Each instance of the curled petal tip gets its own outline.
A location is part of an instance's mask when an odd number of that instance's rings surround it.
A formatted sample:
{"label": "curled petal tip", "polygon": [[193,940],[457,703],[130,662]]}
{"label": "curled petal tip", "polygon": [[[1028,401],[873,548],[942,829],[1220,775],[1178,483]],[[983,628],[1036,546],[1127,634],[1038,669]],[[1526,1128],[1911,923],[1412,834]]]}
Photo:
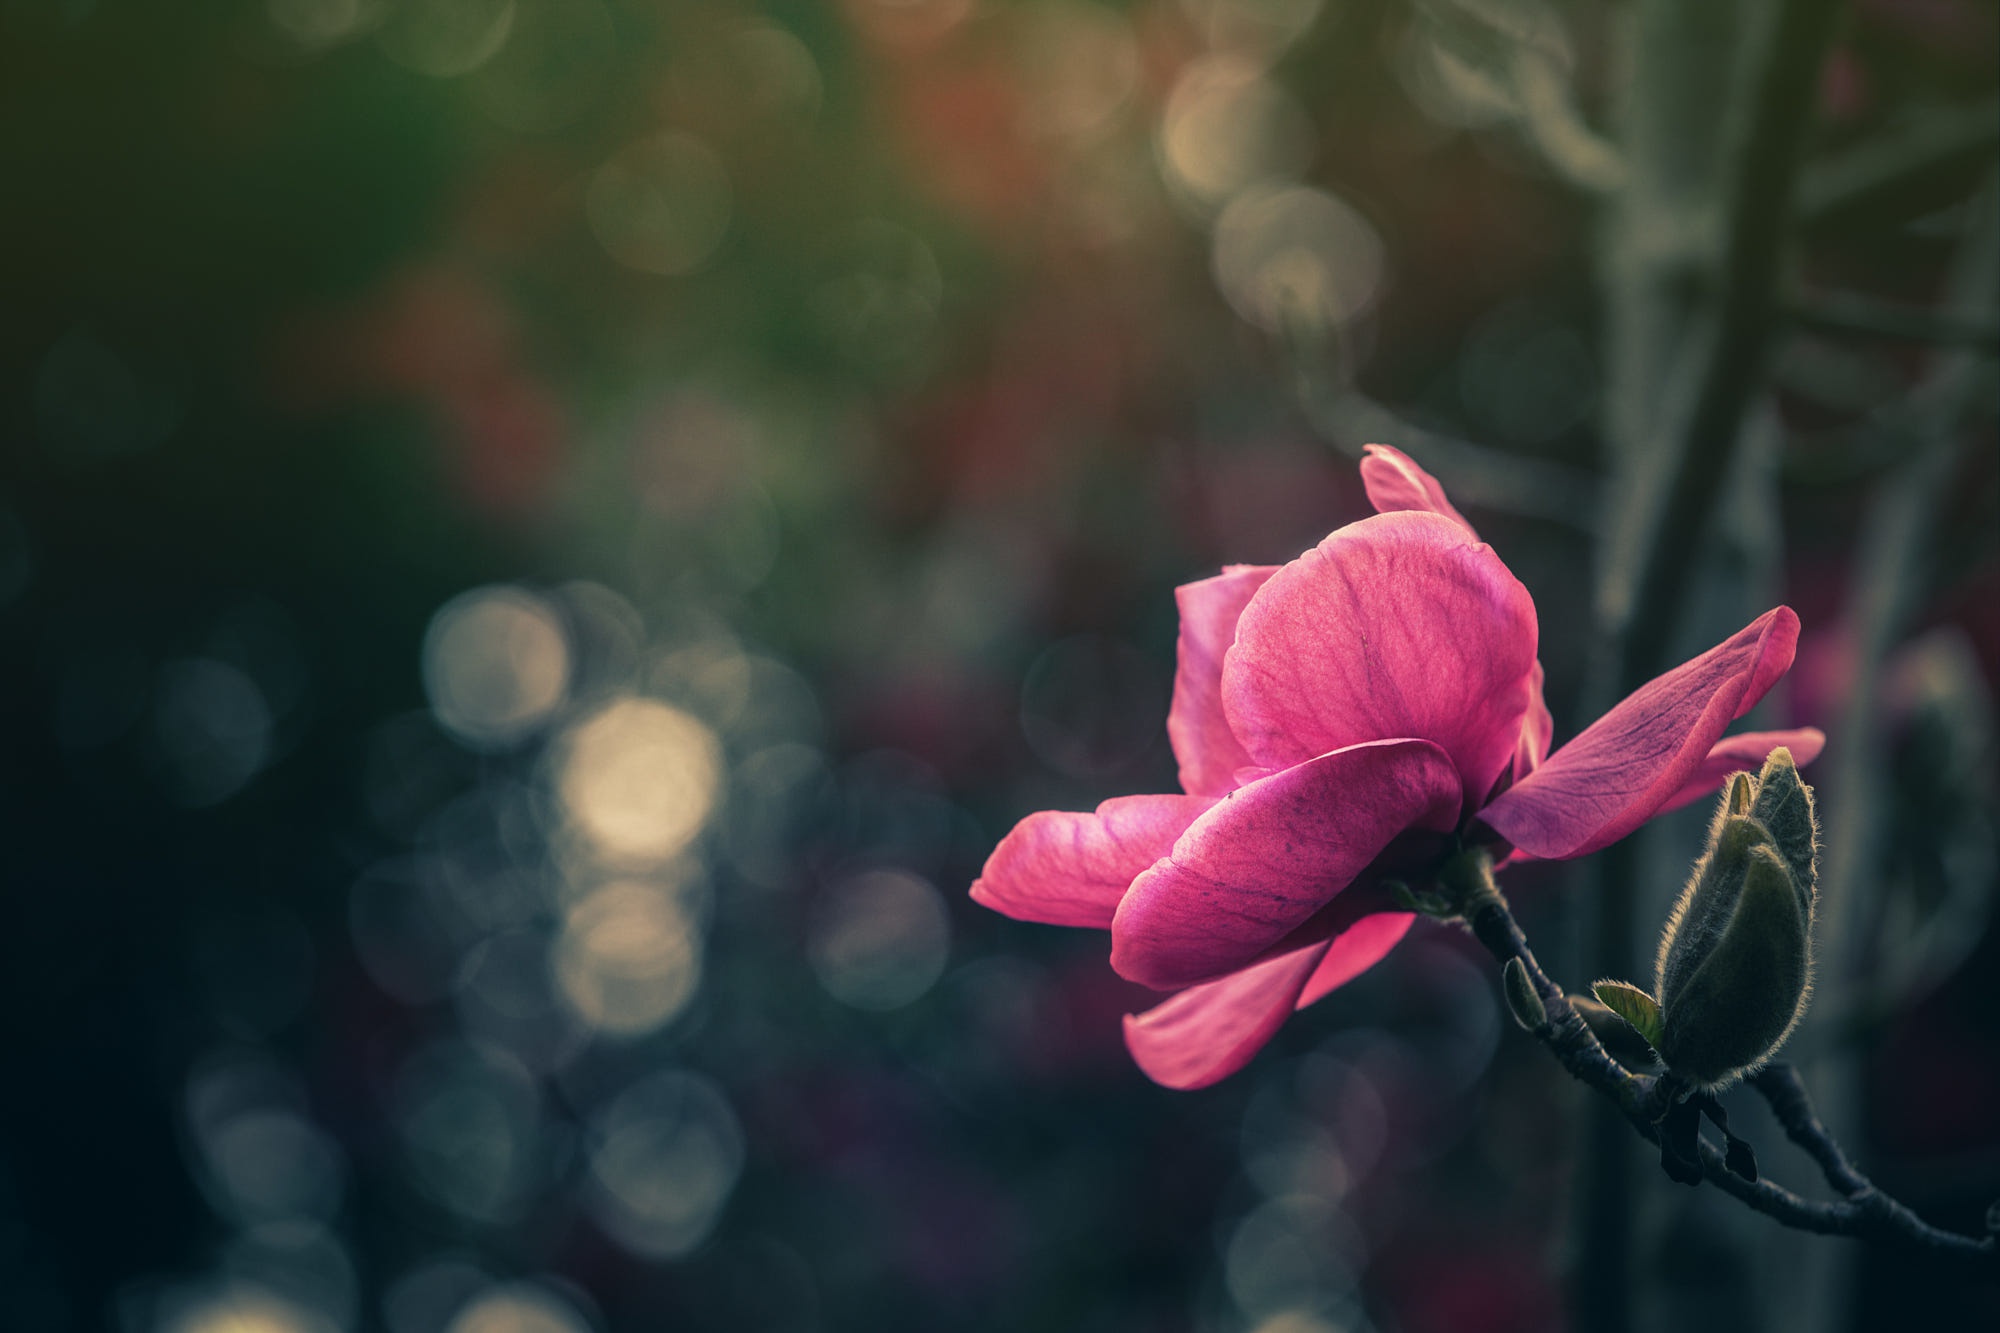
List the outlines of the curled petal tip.
{"label": "curled petal tip", "polygon": [[1733,768],[1761,765],[1761,753],[1747,766],[1719,757],[1717,766],[1707,763],[1728,725],[1755,705],[1792,665],[1800,622],[1789,607],[1778,606],[1715,647],[1640,687],[1480,812],[1480,818],[1516,848],[1545,859],[1566,859],[1587,854],[1617,841],[1660,812],[1714,790]]}
{"label": "curled petal tip", "polygon": [[1390,446],[1372,443],[1365,446],[1360,471],[1371,505],[1380,513],[1414,510],[1437,514],[1455,523],[1477,542],[1477,533],[1449,501],[1440,483],[1406,454]]}

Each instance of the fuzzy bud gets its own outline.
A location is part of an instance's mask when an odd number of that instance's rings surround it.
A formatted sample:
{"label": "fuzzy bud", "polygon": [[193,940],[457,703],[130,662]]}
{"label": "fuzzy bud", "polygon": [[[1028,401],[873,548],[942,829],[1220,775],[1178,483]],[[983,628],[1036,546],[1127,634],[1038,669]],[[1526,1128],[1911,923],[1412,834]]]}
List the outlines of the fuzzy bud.
{"label": "fuzzy bud", "polygon": [[1767,1059],[1787,1035],[1804,1007],[1811,967],[1807,915],[1787,863],[1766,838],[1745,836],[1734,820],[1669,931],[1662,957],[1660,988],[1662,1016],[1660,1054],[1669,1069],[1706,1088],[1724,1085]]}
{"label": "fuzzy bud", "polygon": [[1669,1069],[1699,1086],[1720,1088],[1763,1063],[1782,1043],[1804,1010],[1811,978],[1811,927],[1815,903],[1817,827],[1811,788],[1800,781],[1789,750],[1774,748],[1759,775],[1734,774],[1721,796],[1706,851],[1671,914],[1659,950],[1656,991],[1660,1007],[1659,1053]]}

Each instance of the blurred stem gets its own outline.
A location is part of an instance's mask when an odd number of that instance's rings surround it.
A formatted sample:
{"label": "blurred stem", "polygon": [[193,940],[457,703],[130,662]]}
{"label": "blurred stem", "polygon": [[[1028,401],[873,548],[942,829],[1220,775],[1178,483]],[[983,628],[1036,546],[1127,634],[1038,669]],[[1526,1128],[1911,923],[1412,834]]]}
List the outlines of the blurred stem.
{"label": "blurred stem", "polygon": [[[1780,270],[1801,150],[1839,0],[1769,0],[1750,7],[1728,0],[1642,0],[1630,17],[1624,48],[1623,158],[1628,180],[1607,218],[1600,258],[1609,343],[1605,423],[1617,492],[1601,532],[1597,643],[1584,715],[1594,716],[1663,669],[1697,556],[1752,406],[1762,389],[1765,354],[1777,312]],[[1581,1171],[1574,1298],[1577,1325],[1607,1333],[1631,1328],[1633,1163],[1628,1137],[1613,1116],[1591,1119]],[[1632,975],[1635,951],[1634,892],[1640,880],[1634,841],[1603,853],[1582,910],[1596,914],[1584,934],[1593,967],[1612,975]]]}
{"label": "blurred stem", "polygon": [[1957,168],[1987,150],[2000,138],[2000,100],[1989,99],[1972,105],[1931,110],[1807,167],[1799,185],[1798,213],[1802,222],[1810,225],[1840,214],[1853,207],[1894,195],[1930,173]]}
{"label": "blurred stem", "polygon": [[1589,126],[1575,106],[1567,73],[1540,47],[1526,42],[1516,44],[1510,64],[1513,87],[1519,103],[1522,130],[1548,167],[1571,186],[1586,193],[1601,194],[1617,190],[1625,181],[1625,169],[1616,149]]}
{"label": "blurred stem", "polygon": [[[1841,628],[1852,673],[1831,739],[1822,786],[1829,796],[1817,926],[1824,1000],[1795,1040],[1824,1095],[1827,1115],[1836,1125],[1853,1126],[1861,1119],[1861,1062],[1850,1046],[1860,1015],[1884,1010],[1893,999],[1878,993],[1868,924],[1880,918],[1883,896],[1872,872],[1880,863],[1883,811],[1881,766],[1888,746],[1879,704],[1889,656],[1907,632],[1932,577],[1930,553],[1934,517],[1965,448],[1981,437],[1962,428],[1986,378],[1980,357],[1963,349],[1938,353],[1926,378],[1875,427],[1900,447],[1900,462],[1878,486],[1861,528],[1850,600]],[[2000,279],[2000,179],[1990,176],[1969,215],[1943,303],[1948,311],[1980,309]],[[1842,1276],[1817,1256],[1806,1258],[1807,1286],[1824,1290],[1823,1306],[1840,1308]],[[1812,1327],[1810,1303],[1798,1307],[1799,1327]]]}
{"label": "blurred stem", "polygon": [[1602,490],[1593,476],[1560,463],[1512,455],[1416,424],[1373,398],[1347,387],[1324,369],[1329,359],[1320,348],[1323,337],[1298,329],[1287,341],[1300,408],[1314,432],[1347,456],[1358,459],[1369,441],[1391,441],[1439,478],[1466,504],[1588,530]]}
{"label": "blurred stem", "polygon": [[1655,410],[1627,427],[1635,433],[1620,442],[1643,453],[1618,524],[1608,536],[1598,609],[1615,652],[1618,693],[1635,688],[1660,670],[1679,617],[1694,559],[1730,466],[1748,409],[1762,388],[1766,353],[1778,306],[1780,263],[1792,214],[1793,187],[1821,62],[1838,10],[1838,0],[1768,0],[1747,36],[1755,60],[1737,92],[1738,114],[1724,139],[1717,243],[1697,269],[1707,297],[1651,374],[1662,386]]}
{"label": "blurred stem", "polygon": [[1990,354],[2000,348],[2000,321],[1990,307],[1940,311],[1906,306],[1851,293],[1828,293],[1794,297],[1787,305],[1786,314],[1796,326],[1818,332],[1885,340],[1964,345]]}
{"label": "blurred stem", "polygon": [[[1939,356],[1926,379],[1905,402],[1904,411],[1881,426],[1905,444],[1902,464],[1884,481],[1864,523],[1846,626],[1853,674],[1835,732],[1825,783],[1837,806],[1827,825],[1817,932],[1835,996],[1860,996],[1866,983],[1856,923],[1863,906],[1864,870],[1874,862],[1881,802],[1874,789],[1884,756],[1879,700],[1887,658],[1906,630],[1928,579],[1927,551],[1934,512],[1959,459],[1961,424],[1981,382],[1980,358],[1970,351],[1956,350]],[[2000,278],[2000,177],[1989,177],[1976,202],[1948,282],[1944,311],[1952,315],[1984,308]]]}

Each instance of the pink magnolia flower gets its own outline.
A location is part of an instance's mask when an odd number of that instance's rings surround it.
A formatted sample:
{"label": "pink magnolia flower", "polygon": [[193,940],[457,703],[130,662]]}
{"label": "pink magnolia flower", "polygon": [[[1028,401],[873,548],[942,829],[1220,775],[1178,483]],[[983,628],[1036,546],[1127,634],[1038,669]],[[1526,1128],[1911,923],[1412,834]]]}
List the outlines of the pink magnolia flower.
{"label": "pink magnolia flower", "polygon": [[1816,729],[1722,736],[1791,666],[1800,622],[1787,606],[1774,608],[1716,647],[1644,685],[1555,753],[1537,653],[1537,614],[1528,592],[1446,499],[1437,482],[1398,451],[1375,444],[1360,467],[1376,515],[1343,527],[1284,567],[1238,566],[1179,589],[1178,671],[1167,725],[1185,793],[1116,797],[1089,813],[1052,811],[1027,816],[996,848],[971,892],[976,901],[1017,919],[1111,930],[1111,965],[1125,978],[1175,994],[1126,1022],[1127,1045],[1144,1072],[1169,1088],[1205,1087],[1242,1067],[1294,1012],[1372,967],[1412,927],[1413,915],[1396,910],[1385,881],[1423,885],[1457,848],[1486,844],[1500,857],[1579,858],[1622,838],[1655,815],[1700,798],[1736,769],[1754,768],[1779,744],[1806,763],[1824,744]]}

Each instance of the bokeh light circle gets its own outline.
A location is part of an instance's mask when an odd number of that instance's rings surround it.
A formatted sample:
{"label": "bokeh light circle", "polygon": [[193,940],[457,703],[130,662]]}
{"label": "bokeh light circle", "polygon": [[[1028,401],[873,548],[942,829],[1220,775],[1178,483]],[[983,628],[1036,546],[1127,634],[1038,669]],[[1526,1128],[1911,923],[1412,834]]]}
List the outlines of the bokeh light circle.
{"label": "bokeh light circle", "polygon": [[545,600],[516,587],[492,586],[467,591],[446,604],[434,615],[425,637],[422,660],[424,684],[438,722],[460,741],[478,749],[499,748],[526,737],[546,722],[566,698],[571,674],[571,652],[560,618]]}
{"label": "bokeh light circle", "polygon": [[591,1324],[575,1307],[552,1291],[534,1283],[513,1283],[489,1289],[467,1303],[451,1321],[446,1333],[591,1333]]}
{"label": "bokeh light circle", "polygon": [[744,1142],[738,1119],[720,1089],[707,1078],[680,1070],[653,1075],[623,1092],[594,1117],[588,1130],[592,1217],[617,1243],[640,1257],[660,1259],[681,1257],[698,1247],[714,1228],[743,1168]]}
{"label": "bokeh light circle", "polygon": [[273,715],[263,692],[249,675],[231,663],[212,658],[189,658],[167,663],[160,673],[155,733],[174,797],[184,805],[197,808],[216,804],[235,794],[264,766],[270,751]]}
{"label": "bokeh light circle", "polygon": [[887,1011],[902,1007],[922,996],[942,974],[949,951],[949,921],[941,895],[928,881],[904,871],[880,870],[856,876],[833,886],[820,904],[807,945],[811,964],[823,987],[839,1001],[862,1010]]}
{"label": "bokeh light circle", "polygon": [[383,50],[398,63],[418,73],[437,78],[449,78],[467,74],[485,64],[507,44],[514,25],[517,0],[401,0],[378,36]]}
{"label": "bokeh light circle", "polygon": [[655,1030],[683,1011],[695,993],[701,974],[700,943],[696,924],[678,896],[658,884],[625,879],[595,889],[567,911],[552,960],[558,991],[570,1009],[593,1029],[614,1036],[632,1036]]}
{"label": "bokeh light circle", "polygon": [[1231,201],[1217,222],[1213,239],[1213,267],[1219,287],[1233,309],[1245,320],[1273,333],[1332,329],[1347,323],[1372,305],[1384,283],[1385,250],[1374,228],[1352,208],[1325,190],[1301,186],[1265,185],[1247,190]]}
{"label": "bokeh light circle", "polygon": [[1311,125],[1295,98],[1266,76],[1255,62],[1233,55],[1216,55],[1189,63],[1168,98],[1160,128],[1160,149],[1166,181],[1184,198],[1202,207],[1214,207],[1254,182],[1295,178],[1308,162],[1312,147]]}
{"label": "bokeh light circle", "polygon": [[335,1333],[335,1325],[315,1311],[307,1310],[251,1283],[233,1283],[207,1297],[191,1303],[158,1326],[163,1333]]}
{"label": "bokeh light circle", "polygon": [[612,258],[624,266],[663,277],[693,273],[705,265],[727,234],[732,209],[730,180],[719,158],[701,140],[684,133],[667,133],[636,143],[617,154],[592,176],[585,193],[585,211],[593,235]]}
{"label": "bokeh light circle", "polygon": [[608,863],[639,866],[660,863],[681,852],[693,841],[712,813],[723,775],[721,750],[713,731],[689,713],[656,700],[630,697],[612,703],[577,726],[566,738],[558,781],[561,800],[572,824],[599,856]]}

